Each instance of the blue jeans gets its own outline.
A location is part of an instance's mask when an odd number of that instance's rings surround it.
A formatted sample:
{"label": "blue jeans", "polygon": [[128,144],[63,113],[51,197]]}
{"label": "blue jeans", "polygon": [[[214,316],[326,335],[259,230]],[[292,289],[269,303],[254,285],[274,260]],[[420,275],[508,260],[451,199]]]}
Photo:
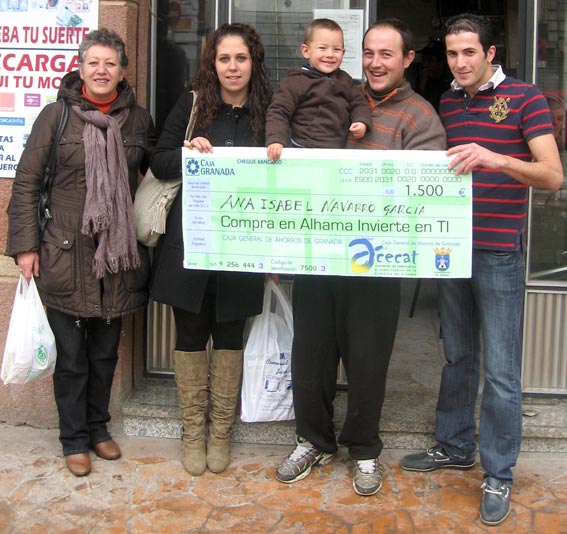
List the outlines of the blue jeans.
{"label": "blue jeans", "polygon": [[436,414],[436,438],[451,457],[470,458],[475,455],[475,407],[479,387],[480,373],[481,333],[482,344],[484,383],[480,412],[479,445],[481,463],[487,475],[503,481],[513,482],[512,468],[516,463],[521,448],[522,414],[521,376],[521,325],[524,288],[524,257],[522,252],[505,252],[474,250],[472,258],[472,279],[453,279],[440,281],[440,306],[444,348],[446,363],[443,369]]}

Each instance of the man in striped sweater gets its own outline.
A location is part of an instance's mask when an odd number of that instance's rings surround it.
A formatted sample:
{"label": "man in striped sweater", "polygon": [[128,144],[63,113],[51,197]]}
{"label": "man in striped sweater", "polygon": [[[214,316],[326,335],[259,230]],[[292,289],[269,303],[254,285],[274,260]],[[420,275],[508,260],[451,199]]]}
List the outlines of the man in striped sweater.
{"label": "man in striped sweater", "polygon": [[436,445],[424,452],[408,455],[401,460],[401,468],[410,471],[430,471],[443,468],[468,469],[475,465],[475,409],[480,379],[480,350],[482,341],[484,379],[479,428],[479,447],[481,464],[485,472],[480,517],[488,525],[499,525],[510,514],[510,495],[513,479],[512,469],[520,452],[522,423],[521,368],[521,324],[524,289],[524,265],[528,186],[556,191],[562,184],[563,172],[555,140],[550,112],[545,98],[534,85],[506,76],[499,65],[494,65],[496,35],[487,17],[465,14],[448,19],[445,37],[447,60],[454,77],[450,90],[441,97],[440,112],[447,134],[451,166],[457,174],[473,171],[473,231],[472,278],[440,281],[440,308],[446,363],[443,370],[436,413]]}
{"label": "man in striped sweater", "polygon": [[[341,357],[348,377],[348,411],[337,442],[347,447],[353,462],[353,488],[358,495],[368,496],[376,494],[382,486],[383,467],[379,459],[383,445],[379,431],[382,406],[384,400],[387,372],[396,332],[400,303],[400,280],[396,278],[376,278],[360,276],[329,276],[297,275],[294,279],[294,338],[292,354],[292,374],[297,440],[296,447],[276,469],[276,478],[283,483],[294,483],[308,475],[314,465],[324,465],[333,459],[337,451],[337,443],[333,423],[333,401],[335,397],[338,364]],[[397,19],[384,19],[372,25],[363,36],[363,70],[367,80],[362,89],[372,113],[372,128],[363,139],[348,138],[348,148],[369,149],[446,150],[446,137],[440,119],[431,105],[412,90],[405,78],[405,72],[415,57],[413,34],[406,24]]]}
{"label": "man in striped sweater", "polygon": [[369,104],[372,116],[372,127],[362,139],[348,138],[347,149],[394,150],[446,150],[446,136],[442,125],[433,107],[421,96],[416,93],[406,79],[405,74],[415,58],[413,31],[402,21],[395,18],[385,18],[375,22],[365,33],[363,41],[363,69],[366,80],[360,87]]}

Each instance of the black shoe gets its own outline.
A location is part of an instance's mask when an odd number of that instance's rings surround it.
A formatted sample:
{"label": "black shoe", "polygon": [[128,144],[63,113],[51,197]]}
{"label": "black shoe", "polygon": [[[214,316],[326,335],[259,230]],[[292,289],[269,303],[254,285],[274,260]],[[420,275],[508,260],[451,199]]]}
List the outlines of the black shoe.
{"label": "black shoe", "polygon": [[481,487],[483,490],[483,496],[480,511],[480,518],[483,523],[493,526],[501,524],[508,516],[510,512],[510,501],[511,489],[509,483],[497,479],[493,477],[486,477]]}
{"label": "black shoe", "polygon": [[425,452],[410,454],[403,457],[400,463],[401,468],[407,471],[429,472],[435,470],[448,468],[465,470],[470,469],[475,465],[475,457],[462,459],[458,458],[453,458],[448,455],[440,444],[426,450]]}

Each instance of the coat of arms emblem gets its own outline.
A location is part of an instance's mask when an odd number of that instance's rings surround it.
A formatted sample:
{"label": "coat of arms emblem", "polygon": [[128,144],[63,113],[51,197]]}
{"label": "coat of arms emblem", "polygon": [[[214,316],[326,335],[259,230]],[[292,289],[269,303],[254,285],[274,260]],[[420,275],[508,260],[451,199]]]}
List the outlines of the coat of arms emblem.
{"label": "coat of arms emblem", "polygon": [[494,96],[494,102],[489,108],[490,113],[490,117],[497,123],[501,122],[507,118],[509,111],[508,102],[510,101],[510,97],[506,98]]}
{"label": "coat of arms emblem", "polygon": [[434,248],[435,256],[435,266],[437,270],[443,272],[448,270],[450,266],[450,255],[453,249],[449,248],[442,247],[440,248]]}

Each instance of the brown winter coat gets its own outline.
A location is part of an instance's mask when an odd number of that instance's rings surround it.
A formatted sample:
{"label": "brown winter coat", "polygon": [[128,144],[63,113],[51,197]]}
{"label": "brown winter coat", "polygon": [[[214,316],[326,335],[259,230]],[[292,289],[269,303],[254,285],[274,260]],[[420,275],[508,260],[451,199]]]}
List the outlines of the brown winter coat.
{"label": "brown winter coat", "polygon": [[[83,235],[80,230],[86,193],[83,135],[84,122],[70,109],[68,121],[56,153],[56,166],[50,198],[50,210],[52,214],[40,244],[37,210],[40,185],[61,111],[61,104],[57,102],[44,107],[36,120],[17,168],[9,210],[8,242],[6,254],[13,257],[22,252],[39,251],[40,275],[36,281],[44,305],[75,316],[113,318],[142,308],[148,300],[147,280],[149,272],[149,259],[146,247],[138,246],[142,264],[140,268],[106,275],[98,281],[91,268],[96,245],[94,238]],[[126,107],[130,109],[128,117],[121,129],[128,168],[130,188],[133,197],[137,187],[139,172],[145,172],[149,164],[150,152],[157,140],[150,114],[136,104],[134,94],[128,83],[124,80],[118,86],[119,95],[108,114],[112,114]],[[78,105],[84,110],[96,108],[81,96],[82,84],[77,70],[63,77],[58,96],[64,98],[70,106]]]}

